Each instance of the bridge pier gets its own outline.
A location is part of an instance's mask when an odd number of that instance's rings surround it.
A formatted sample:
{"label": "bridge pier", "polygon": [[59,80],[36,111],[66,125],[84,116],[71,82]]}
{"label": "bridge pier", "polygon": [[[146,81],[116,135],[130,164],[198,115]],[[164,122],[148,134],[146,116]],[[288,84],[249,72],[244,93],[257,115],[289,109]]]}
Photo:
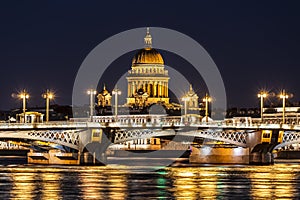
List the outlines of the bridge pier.
{"label": "bridge pier", "polygon": [[256,153],[251,153],[250,155],[249,164],[260,165],[265,165],[274,164],[274,158],[273,154],[269,152],[265,153],[264,153],[254,152]]}
{"label": "bridge pier", "polygon": [[272,151],[276,145],[277,144],[257,144],[253,149],[251,152],[249,162],[249,164],[259,165],[263,165],[274,164],[274,156],[272,152]]}
{"label": "bridge pier", "polygon": [[104,165],[106,163],[107,159],[106,155],[104,154],[106,153],[96,154],[96,152],[85,152],[81,154],[80,159],[80,164],[83,165]]}
{"label": "bridge pier", "polygon": [[52,149],[47,152],[35,152],[32,150],[27,154],[28,164],[50,164],[61,165],[77,165],[81,164],[79,162],[80,153],[62,153],[61,151],[53,149]]}
{"label": "bridge pier", "polygon": [[217,147],[203,146],[199,148],[193,147],[192,146],[192,151],[190,156],[189,159],[190,163],[209,164],[249,164],[249,148],[237,147],[231,148],[233,147]]}

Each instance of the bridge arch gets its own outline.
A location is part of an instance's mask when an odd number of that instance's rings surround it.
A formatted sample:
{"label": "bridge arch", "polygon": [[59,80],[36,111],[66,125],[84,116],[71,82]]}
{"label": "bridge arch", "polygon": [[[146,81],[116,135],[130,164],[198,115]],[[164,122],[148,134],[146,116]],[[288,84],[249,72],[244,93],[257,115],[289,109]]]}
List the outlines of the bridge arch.
{"label": "bridge arch", "polygon": [[279,144],[273,149],[279,149],[279,148],[293,144],[295,144],[300,143],[300,132],[294,131],[285,131],[283,135],[282,141],[283,142]]}
{"label": "bridge arch", "polygon": [[79,150],[79,134],[82,130],[38,130],[40,131],[32,130],[28,130],[26,131],[0,131],[0,140],[11,140],[15,141],[26,140],[38,141],[49,142],[53,143],[67,147],[77,150]]}

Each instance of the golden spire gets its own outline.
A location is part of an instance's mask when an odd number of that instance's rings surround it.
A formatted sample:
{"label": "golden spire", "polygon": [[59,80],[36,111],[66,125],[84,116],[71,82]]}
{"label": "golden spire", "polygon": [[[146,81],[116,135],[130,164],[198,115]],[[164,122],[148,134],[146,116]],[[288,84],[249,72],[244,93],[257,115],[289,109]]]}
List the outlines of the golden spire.
{"label": "golden spire", "polygon": [[193,91],[192,84],[190,84],[189,90],[192,91]]}
{"label": "golden spire", "polygon": [[150,34],[149,27],[147,27],[147,30],[146,35],[144,39],[146,49],[147,48],[152,48],[152,38]]}

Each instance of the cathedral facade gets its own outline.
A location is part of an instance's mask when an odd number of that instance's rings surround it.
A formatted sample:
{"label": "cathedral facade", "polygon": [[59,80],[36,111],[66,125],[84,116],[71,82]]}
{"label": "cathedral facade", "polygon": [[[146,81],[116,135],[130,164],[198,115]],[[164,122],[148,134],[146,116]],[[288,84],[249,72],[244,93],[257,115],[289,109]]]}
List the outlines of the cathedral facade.
{"label": "cathedral facade", "polygon": [[152,38],[149,31],[149,28],[147,28],[147,32],[144,39],[145,47],[139,50],[135,55],[132,60],[131,70],[128,71],[127,79],[128,85],[127,105],[144,106],[149,106],[153,104],[161,103],[167,105],[169,104],[168,89],[168,84],[169,80],[168,71],[164,67],[164,61],[160,53],[152,47]]}

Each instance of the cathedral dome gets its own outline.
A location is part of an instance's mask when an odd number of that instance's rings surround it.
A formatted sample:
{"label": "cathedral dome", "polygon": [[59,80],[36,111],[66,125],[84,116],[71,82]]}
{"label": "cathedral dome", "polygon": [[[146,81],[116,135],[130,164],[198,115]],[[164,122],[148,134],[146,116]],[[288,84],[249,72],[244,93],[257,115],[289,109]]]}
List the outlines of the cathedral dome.
{"label": "cathedral dome", "polygon": [[149,31],[149,28],[147,28],[147,32],[145,37],[144,40],[145,44],[145,48],[142,49],[137,52],[133,58],[132,63],[132,65],[143,64],[162,64],[163,66],[164,62],[163,59],[160,53],[156,50],[152,48],[152,38]]}
{"label": "cathedral dome", "polygon": [[152,48],[143,48],[137,52],[133,58],[132,63],[132,65],[141,64],[162,64],[163,66],[164,62],[163,59],[160,53],[156,50]]}

